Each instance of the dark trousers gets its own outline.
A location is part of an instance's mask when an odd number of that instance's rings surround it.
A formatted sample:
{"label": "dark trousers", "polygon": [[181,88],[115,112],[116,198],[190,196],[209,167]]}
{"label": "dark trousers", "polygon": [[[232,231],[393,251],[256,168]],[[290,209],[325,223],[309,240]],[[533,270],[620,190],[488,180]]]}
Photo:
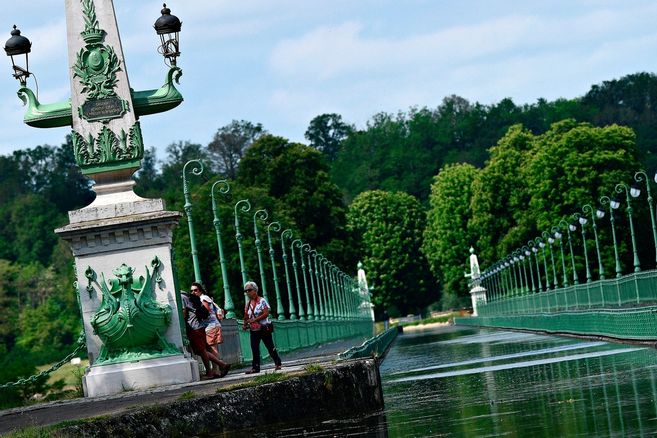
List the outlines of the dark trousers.
{"label": "dark trousers", "polygon": [[267,333],[261,330],[256,331],[250,331],[250,343],[253,357],[252,364],[252,369],[260,370],[260,351],[259,346],[261,339],[264,344],[275,364],[276,365],[281,365],[281,360],[274,345],[273,338],[271,333]]}

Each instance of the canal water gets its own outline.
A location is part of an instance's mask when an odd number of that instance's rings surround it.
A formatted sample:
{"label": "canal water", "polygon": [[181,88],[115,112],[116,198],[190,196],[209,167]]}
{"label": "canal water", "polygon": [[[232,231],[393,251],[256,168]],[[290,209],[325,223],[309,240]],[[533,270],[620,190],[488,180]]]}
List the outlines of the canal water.
{"label": "canal water", "polygon": [[514,332],[470,328],[447,327],[399,335],[380,368],[386,409],[363,418],[341,418],[328,421],[304,420],[297,424],[288,424],[253,434],[257,436],[313,437],[337,436],[416,437],[451,436],[456,437],[559,437],[652,436],[657,434],[657,351],[653,348]]}

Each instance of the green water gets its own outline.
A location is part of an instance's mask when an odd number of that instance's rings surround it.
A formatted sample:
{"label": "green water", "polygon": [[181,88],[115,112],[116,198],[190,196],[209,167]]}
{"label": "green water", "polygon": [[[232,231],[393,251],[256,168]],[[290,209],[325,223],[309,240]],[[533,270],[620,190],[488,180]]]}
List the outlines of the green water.
{"label": "green water", "polygon": [[381,366],[385,404],[385,410],[364,418],[338,419],[320,422],[308,421],[264,431],[262,436],[355,436],[410,437],[448,436],[461,437],[559,437],[652,436],[657,434],[657,351],[651,348],[522,333],[466,328],[444,328],[399,336]]}

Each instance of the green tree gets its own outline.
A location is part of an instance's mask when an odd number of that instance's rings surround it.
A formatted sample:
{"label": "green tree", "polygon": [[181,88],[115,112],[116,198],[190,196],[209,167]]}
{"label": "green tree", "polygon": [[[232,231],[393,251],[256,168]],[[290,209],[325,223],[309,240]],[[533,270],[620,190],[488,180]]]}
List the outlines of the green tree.
{"label": "green tree", "polygon": [[405,315],[410,312],[418,312],[430,302],[437,301],[438,296],[426,259],[420,250],[422,243],[422,233],[426,224],[425,212],[418,200],[410,195],[400,192],[393,193],[376,190],[364,192],[357,196],[349,208],[347,217],[349,229],[356,235],[359,243],[358,247],[373,290],[373,301],[379,314],[386,310],[393,316]]}
{"label": "green tree", "polygon": [[430,207],[423,239],[422,250],[426,257],[432,272],[442,285],[442,302],[445,309],[460,307],[469,303],[469,296],[464,273],[468,249],[474,243],[474,238],[468,229],[468,222],[472,216],[471,206],[472,190],[472,184],[478,172],[474,166],[464,163],[444,166],[435,178],[431,188]]}
{"label": "green tree", "polygon": [[342,141],[353,131],[354,127],[344,122],[341,115],[333,113],[319,115],[312,119],[305,133],[305,138],[310,141],[310,145],[324,154],[329,162],[334,161],[341,147]]}

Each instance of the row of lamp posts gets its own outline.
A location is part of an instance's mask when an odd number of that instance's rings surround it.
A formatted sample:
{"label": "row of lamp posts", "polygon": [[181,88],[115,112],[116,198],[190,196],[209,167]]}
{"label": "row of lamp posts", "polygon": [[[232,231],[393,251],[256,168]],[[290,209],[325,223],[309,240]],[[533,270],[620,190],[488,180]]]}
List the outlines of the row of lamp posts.
{"label": "row of lamp posts", "polygon": [[[354,280],[308,244],[299,239],[294,239],[292,229],[284,229],[279,222],[265,223],[269,218],[268,211],[259,208],[253,215],[253,226],[260,278],[261,290],[264,298],[269,301],[260,224],[266,223],[267,246],[270,261],[279,320],[285,320],[288,313],[291,320],[353,319],[360,316],[357,311],[360,304]],[[236,315],[228,280],[227,263],[224,252],[221,230],[222,225],[217,206],[217,195],[227,196],[231,188],[226,180],[219,180],[212,185],[211,194],[213,218],[221,268],[226,316],[233,319]],[[196,242],[191,197],[187,178],[189,174],[199,176],[203,171],[203,163],[199,160],[190,160],[183,166],[182,177],[183,181],[184,209],[187,217],[195,281],[201,282],[200,266]],[[249,279],[244,256],[243,238],[240,217],[253,209],[248,199],[242,199],[233,205],[234,216],[235,238],[238,250],[242,283],[246,283]],[[286,288],[281,290],[276,264],[273,233],[279,233]],[[288,249],[291,256],[295,287],[293,287],[288,261]],[[283,302],[283,295],[286,291],[289,306],[286,312]],[[305,309],[302,297],[302,289],[305,296]]]}
{"label": "row of lamp posts", "polygon": [[[619,255],[614,212],[620,208],[624,195],[632,245],[634,273],[641,271],[635,232],[632,204],[632,198],[638,198],[642,192],[641,183],[645,183],[650,214],[656,261],[657,266],[657,228],[655,220],[654,202],[648,176],[645,171],[637,171],[634,176],[635,183],[631,186],[621,182],[615,186],[615,193],[613,197],[605,196],[600,197],[600,205],[595,209],[589,204],[584,205],[581,213],[575,212],[569,220],[562,219],[557,226],[552,227],[550,232],[544,231],[541,236],[528,242],[491,266],[482,273],[481,281],[489,291],[488,301],[530,292],[540,292],[570,285],[567,272],[563,233],[565,229],[572,274],[572,284],[580,284],[576,266],[571,233],[576,232],[579,227],[582,238],[586,280],[587,284],[593,281],[587,246],[587,227],[589,223],[593,232],[598,268],[598,279],[602,280],[606,278],[600,250],[597,219],[603,219],[608,213],[613,243],[616,278],[623,276]],[[561,258],[562,281],[559,285],[553,247],[558,240]],[[546,248],[551,261],[552,282],[548,268]],[[543,283],[539,258],[543,259]],[[653,178],[657,184],[657,172]]]}

